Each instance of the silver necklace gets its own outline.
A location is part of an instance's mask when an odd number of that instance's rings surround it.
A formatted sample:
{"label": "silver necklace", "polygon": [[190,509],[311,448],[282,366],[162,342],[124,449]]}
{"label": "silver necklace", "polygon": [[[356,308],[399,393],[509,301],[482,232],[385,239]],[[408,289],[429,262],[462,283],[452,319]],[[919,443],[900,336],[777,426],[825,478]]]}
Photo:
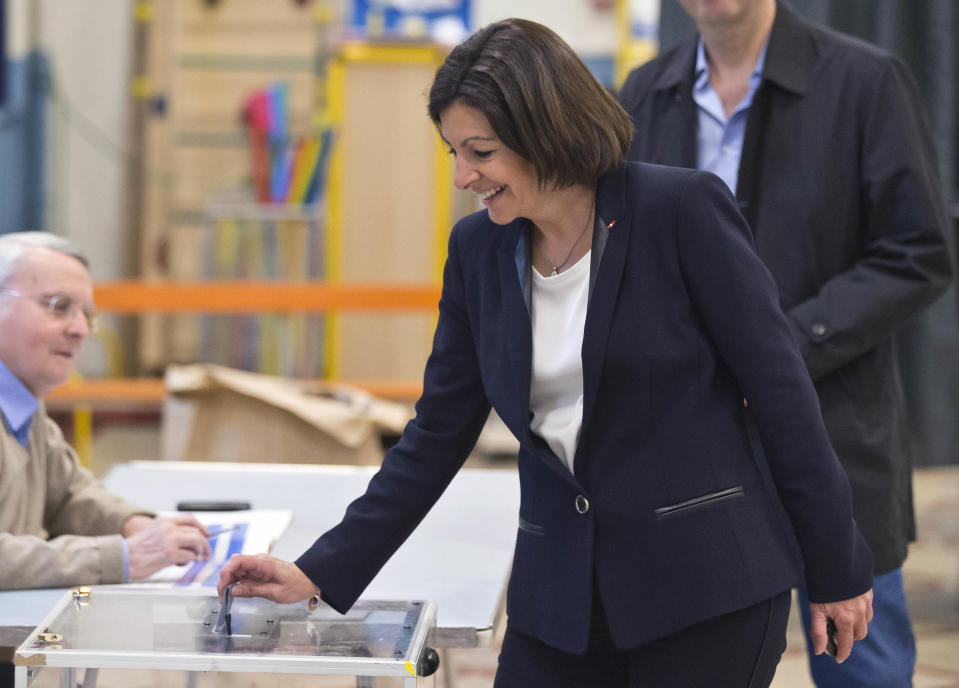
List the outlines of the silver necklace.
{"label": "silver necklace", "polygon": [[573,254],[574,249],[585,234],[589,227],[595,205],[595,197],[586,218],[586,220],[583,229],[571,246],[569,251],[564,260],[558,265],[553,265],[550,276],[555,276],[566,266]]}

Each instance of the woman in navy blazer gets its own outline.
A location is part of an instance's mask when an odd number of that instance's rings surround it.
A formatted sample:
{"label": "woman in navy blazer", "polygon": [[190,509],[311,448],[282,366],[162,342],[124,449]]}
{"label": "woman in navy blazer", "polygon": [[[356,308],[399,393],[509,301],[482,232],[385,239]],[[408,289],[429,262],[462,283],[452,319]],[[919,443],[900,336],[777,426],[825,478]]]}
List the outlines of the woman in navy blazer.
{"label": "woman in navy blazer", "polygon": [[[817,651],[827,648],[827,616],[834,620],[840,661],[864,634],[871,614],[871,556],[853,521],[848,482],[827,439],[814,390],[781,309],[772,278],[754,252],[748,228],[722,181],[708,173],[624,162],[633,127],[628,117],[560,38],[539,24],[513,19],[490,25],[456,48],[438,70],[430,94],[429,112],[455,157],[455,184],[477,193],[487,208],[463,219],[452,229],[435,337],[415,415],[362,496],[295,564],[266,557],[234,557],[223,569],[220,586],[239,581],[232,594],[292,602],[316,595],[344,613],[434,504],[470,452],[492,406],[521,443],[518,459],[522,498],[508,601],[508,624],[495,686],[767,686],[784,647],[790,588],[805,583],[814,605]],[[754,457],[748,436],[754,422],[768,461]]]}

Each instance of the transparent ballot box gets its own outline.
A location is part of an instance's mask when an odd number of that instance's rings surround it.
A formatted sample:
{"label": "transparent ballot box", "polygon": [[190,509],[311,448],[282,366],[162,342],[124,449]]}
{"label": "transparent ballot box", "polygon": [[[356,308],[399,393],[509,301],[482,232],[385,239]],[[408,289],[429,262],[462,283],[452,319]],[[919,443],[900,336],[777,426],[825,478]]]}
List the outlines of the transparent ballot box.
{"label": "transparent ballot box", "polygon": [[[85,588],[66,593],[43,622],[18,648],[14,658],[15,688],[54,686],[60,687],[109,688],[118,685],[213,687],[226,672],[243,672],[248,677],[225,685],[285,685],[283,680],[273,684],[252,682],[248,673],[323,675],[358,677],[336,685],[380,686],[375,677],[394,677],[381,683],[409,688],[433,684],[431,677],[438,665],[437,653],[426,645],[435,623],[436,608],[433,602],[359,600],[345,616],[323,605],[311,611],[304,602],[284,606],[259,599],[233,599],[227,618],[213,589],[155,589]],[[329,685],[314,681],[302,685]]]}

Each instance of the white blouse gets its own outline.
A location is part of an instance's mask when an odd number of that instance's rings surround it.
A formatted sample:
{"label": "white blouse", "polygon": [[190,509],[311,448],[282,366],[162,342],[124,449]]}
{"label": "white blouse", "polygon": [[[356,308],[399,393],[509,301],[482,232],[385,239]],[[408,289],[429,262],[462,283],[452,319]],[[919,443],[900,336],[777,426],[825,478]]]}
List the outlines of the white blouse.
{"label": "white blouse", "polygon": [[552,277],[543,277],[535,268],[531,269],[532,373],[530,408],[532,412],[531,430],[544,439],[557,456],[573,471],[573,463],[582,423],[583,405],[583,375],[581,354],[588,297],[591,251],[567,270]]}

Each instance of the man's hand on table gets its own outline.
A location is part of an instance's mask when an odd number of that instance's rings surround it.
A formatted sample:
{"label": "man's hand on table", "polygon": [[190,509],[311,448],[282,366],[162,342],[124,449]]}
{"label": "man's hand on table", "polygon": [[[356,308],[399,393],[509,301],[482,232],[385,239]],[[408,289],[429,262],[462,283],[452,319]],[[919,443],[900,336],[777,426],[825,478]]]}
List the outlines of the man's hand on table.
{"label": "man's hand on table", "polygon": [[139,515],[130,516],[124,524],[123,533],[127,543],[129,554],[129,580],[134,581],[142,580],[168,565],[181,565],[197,560],[206,560],[210,558],[211,552],[207,529],[191,514],[154,517]]}

